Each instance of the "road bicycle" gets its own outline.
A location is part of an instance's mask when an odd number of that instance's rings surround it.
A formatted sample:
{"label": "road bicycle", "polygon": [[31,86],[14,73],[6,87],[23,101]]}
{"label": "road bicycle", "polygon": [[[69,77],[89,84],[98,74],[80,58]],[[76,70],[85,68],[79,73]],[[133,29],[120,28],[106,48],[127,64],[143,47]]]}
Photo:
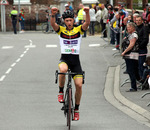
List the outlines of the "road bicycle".
{"label": "road bicycle", "polygon": [[[67,119],[67,122],[68,130],[70,130],[71,126],[71,119],[73,122],[74,112],[74,106],[73,102],[72,89],[72,75],[77,75],[77,73],[71,72],[69,69],[67,73],[61,73],[57,71],[59,70],[56,70],[55,77],[56,75],[55,83],[57,84],[58,79],[58,75],[68,75],[68,79],[67,86],[64,98],[63,106],[62,106],[61,110],[64,111],[64,114]],[[83,78],[83,85],[84,83],[85,71],[84,73],[84,71],[82,72]]]}

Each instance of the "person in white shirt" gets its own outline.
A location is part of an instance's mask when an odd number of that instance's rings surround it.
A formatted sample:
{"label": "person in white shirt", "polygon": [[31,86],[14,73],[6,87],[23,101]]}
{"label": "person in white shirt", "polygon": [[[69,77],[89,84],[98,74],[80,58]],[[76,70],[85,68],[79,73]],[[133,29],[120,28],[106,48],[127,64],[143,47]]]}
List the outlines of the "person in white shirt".
{"label": "person in white shirt", "polygon": [[100,32],[100,27],[101,15],[101,8],[100,7],[96,8],[98,9],[96,15],[95,14],[96,19],[97,31],[98,32]]}
{"label": "person in white shirt", "polygon": [[89,5],[90,11],[89,9],[90,21],[90,26],[89,27],[90,35],[94,35],[95,33],[95,28],[94,30],[96,18],[95,17],[95,9],[91,7],[93,6],[91,5]]}
{"label": "person in white shirt", "polygon": [[79,24],[79,22],[77,14],[75,12],[74,17],[75,20],[74,25],[78,26]]}

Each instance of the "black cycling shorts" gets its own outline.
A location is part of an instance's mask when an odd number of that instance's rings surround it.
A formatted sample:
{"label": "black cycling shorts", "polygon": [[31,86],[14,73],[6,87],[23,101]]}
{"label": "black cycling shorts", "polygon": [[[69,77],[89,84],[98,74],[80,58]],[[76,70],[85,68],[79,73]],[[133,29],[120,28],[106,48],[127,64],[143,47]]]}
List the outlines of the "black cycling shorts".
{"label": "black cycling shorts", "polygon": [[[73,72],[77,73],[78,77],[82,77],[83,76],[79,76],[83,74],[80,62],[79,57],[79,55],[67,54],[62,54],[60,60],[59,65],[64,62],[65,63],[67,64],[69,70],[70,68],[71,72]],[[73,77],[75,76],[74,74]]]}

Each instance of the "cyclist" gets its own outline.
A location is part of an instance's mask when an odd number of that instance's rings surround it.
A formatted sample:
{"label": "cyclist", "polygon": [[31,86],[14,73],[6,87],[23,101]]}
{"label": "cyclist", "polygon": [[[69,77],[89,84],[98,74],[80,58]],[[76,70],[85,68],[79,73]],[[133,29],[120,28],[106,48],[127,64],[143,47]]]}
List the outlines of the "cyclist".
{"label": "cyclist", "polygon": [[[89,8],[87,7],[84,8],[84,10],[86,14],[86,20],[83,25],[76,27],[73,26],[74,22],[74,13],[69,10],[68,10],[62,14],[66,27],[60,26],[55,22],[55,14],[56,14],[58,9],[55,7],[53,7],[52,10],[51,21],[51,25],[56,32],[58,33],[60,41],[61,53],[61,57],[59,65],[59,68],[60,72],[65,73],[67,72],[68,68],[73,72],[75,72],[79,75],[74,75],[73,77],[76,89],[75,96],[75,102],[74,119],[75,121],[79,120],[79,108],[82,92],[82,83],[83,79],[82,70],[80,63],[79,57],[80,45],[83,32],[87,30],[90,23]],[[64,75],[60,75],[59,78],[59,89],[58,100],[60,103],[64,102],[64,92],[63,92],[65,81],[65,77]]]}

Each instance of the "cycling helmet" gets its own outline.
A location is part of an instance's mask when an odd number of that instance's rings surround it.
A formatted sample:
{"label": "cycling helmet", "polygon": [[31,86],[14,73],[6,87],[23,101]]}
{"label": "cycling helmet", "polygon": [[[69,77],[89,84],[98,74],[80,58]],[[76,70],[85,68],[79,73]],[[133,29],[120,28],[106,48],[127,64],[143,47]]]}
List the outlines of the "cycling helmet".
{"label": "cycling helmet", "polygon": [[74,13],[69,10],[66,10],[62,15],[62,17],[63,19],[68,18],[74,18]]}

